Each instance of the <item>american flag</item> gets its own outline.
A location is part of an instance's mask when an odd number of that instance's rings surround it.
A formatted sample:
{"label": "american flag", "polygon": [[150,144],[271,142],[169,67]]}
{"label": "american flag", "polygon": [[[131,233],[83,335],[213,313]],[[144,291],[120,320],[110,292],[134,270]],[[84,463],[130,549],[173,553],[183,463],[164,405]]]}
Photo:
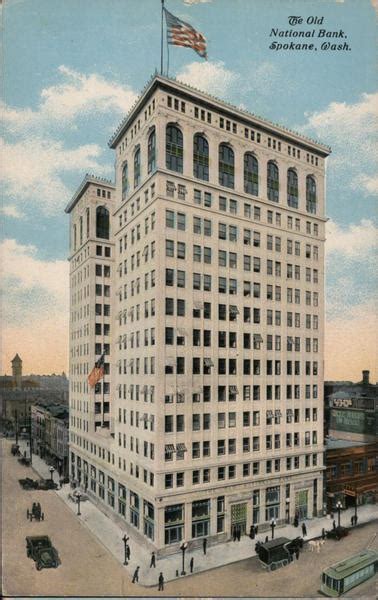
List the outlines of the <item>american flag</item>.
{"label": "american flag", "polygon": [[167,29],[167,40],[169,44],[192,48],[196,53],[207,60],[207,51],[206,38],[201,33],[197,31],[189,24],[172,15],[169,11],[165,10]]}
{"label": "american flag", "polygon": [[95,362],[95,365],[88,377],[88,384],[92,387],[93,387],[103,378],[105,370],[105,359],[104,352],[99,359]]}

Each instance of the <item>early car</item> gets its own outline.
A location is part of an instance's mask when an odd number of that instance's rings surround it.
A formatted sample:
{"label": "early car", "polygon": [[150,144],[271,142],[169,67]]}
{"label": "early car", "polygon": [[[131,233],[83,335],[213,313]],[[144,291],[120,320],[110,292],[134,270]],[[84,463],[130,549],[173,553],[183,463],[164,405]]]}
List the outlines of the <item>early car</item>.
{"label": "early car", "polygon": [[349,531],[347,527],[338,526],[326,532],[326,537],[330,539],[334,539],[338,541],[342,538],[348,535]]}
{"label": "early car", "polygon": [[43,568],[57,568],[61,562],[57,550],[52,545],[49,536],[28,536],[26,539],[26,546],[27,556],[35,561],[37,570],[41,570]]}
{"label": "early car", "polygon": [[53,489],[54,490],[58,488],[58,486],[55,482],[50,479],[43,479],[38,482],[38,489],[43,490],[49,490]]}
{"label": "early car", "polygon": [[19,482],[22,488],[26,490],[37,489],[38,487],[38,481],[27,477],[28,478],[20,479]]}
{"label": "early car", "polygon": [[44,514],[42,511],[40,503],[33,502],[31,511],[30,512],[28,508],[27,511],[27,519],[33,520],[33,518],[37,520],[38,521],[44,520]]}
{"label": "early car", "polygon": [[266,543],[257,542],[255,546],[255,550],[261,564],[269,571],[288,565],[293,559],[293,555],[303,547],[303,539],[299,537],[292,540],[282,537],[281,537],[265,542]]}

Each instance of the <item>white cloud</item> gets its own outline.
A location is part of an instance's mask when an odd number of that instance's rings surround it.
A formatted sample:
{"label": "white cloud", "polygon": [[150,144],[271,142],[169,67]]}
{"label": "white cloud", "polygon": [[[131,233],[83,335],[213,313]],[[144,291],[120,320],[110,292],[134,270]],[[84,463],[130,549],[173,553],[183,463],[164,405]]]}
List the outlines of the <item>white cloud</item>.
{"label": "white cloud", "polygon": [[99,161],[102,151],[98,145],[90,144],[71,149],[66,149],[61,142],[50,139],[29,138],[29,140],[8,144],[0,138],[0,151],[3,157],[3,166],[0,178],[3,182],[6,191],[15,199],[24,204],[31,200],[37,203],[48,213],[52,214],[60,212],[72,194],[63,181],[63,175],[68,172],[95,172],[100,175],[108,175],[112,172],[111,167],[102,165]]}
{"label": "white cloud", "polygon": [[25,135],[33,129],[39,128],[64,127],[87,115],[102,113],[114,113],[119,116],[127,113],[137,98],[137,94],[128,86],[110,81],[95,73],[85,75],[63,65],[57,69],[64,79],[61,83],[42,89],[39,104],[36,110],[26,109],[17,109],[4,105],[2,109],[3,121],[9,132]]}
{"label": "white cloud", "polygon": [[326,250],[328,255],[336,254],[342,254],[345,258],[350,259],[364,261],[368,258],[372,258],[377,247],[378,233],[378,227],[370,220],[366,219],[362,219],[358,224],[351,224],[344,228],[334,221],[330,220],[327,224],[326,228],[327,236]]}
{"label": "white cloud", "polygon": [[317,137],[321,140],[326,140],[332,149],[331,162],[333,169],[337,170],[338,176],[348,183],[351,188],[365,194],[370,194],[376,192],[377,186],[375,174],[377,170],[376,133],[378,129],[378,93],[365,94],[361,96],[359,101],[354,104],[348,104],[344,102],[333,102],[322,112],[307,113],[306,116],[308,120],[305,126],[295,128],[308,135]]}
{"label": "white cloud", "polygon": [[205,62],[195,62],[185,65],[177,75],[177,80],[192,86],[215,96],[226,97],[229,91],[232,91],[232,87],[236,84],[240,77],[239,75],[227,69],[222,61],[215,62],[207,61]]}
{"label": "white cloud", "polygon": [[0,212],[6,216],[12,218],[17,219],[21,219],[25,218],[25,215],[19,211],[19,210],[16,206],[12,205],[4,205],[4,206],[0,208]]}
{"label": "white cloud", "polygon": [[68,310],[68,282],[69,267],[67,260],[60,260],[50,261],[37,258],[37,248],[32,245],[25,245],[19,244],[15,239],[5,239],[0,246],[0,253],[2,257],[3,269],[3,277],[5,282],[12,282],[12,288],[13,292],[30,291],[39,289],[51,299],[51,307],[54,312],[57,308]]}
{"label": "white cloud", "polygon": [[37,247],[30,245],[23,245],[12,239],[6,239],[0,246],[0,253],[2,258],[4,287],[9,291],[3,302],[4,314],[2,337],[3,366],[7,367],[12,357],[17,351],[26,361],[27,369],[32,372],[55,372],[67,369],[69,308],[69,266],[67,260],[42,260],[37,255]]}

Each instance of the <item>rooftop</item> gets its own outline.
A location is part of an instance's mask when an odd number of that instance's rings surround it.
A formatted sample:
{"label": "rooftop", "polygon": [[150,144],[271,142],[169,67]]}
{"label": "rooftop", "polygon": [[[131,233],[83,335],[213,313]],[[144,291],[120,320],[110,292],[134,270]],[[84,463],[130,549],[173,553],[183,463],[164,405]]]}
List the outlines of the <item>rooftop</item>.
{"label": "rooftop", "polygon": [[211,103],[216,108],[224,111],[222,112],[232,111],[233,115],[238,117],[242,120],[247,121],[254,126],[262,130],[270,131],[274,127],[273,133],[279,134],[299,144],[311,146],[313,150],[317,150],[322,156],[326,156],[331,153],[330,147],[315,140],[293,131],[279,124],[270,121],[222,100],[210,94],[204,92],[194,87],[174,79],[155,73],[150,79],[142,91],[138,99],[131,108],[128,114],[122,121],[109,141],[109,147],[114,148],[120,140],[128,126],[133,120],[141,108],[145,99],[149,97],[158,86],[163,87],[174,87],[177,91],[207,103]]}
{"label": "rooftop", "polygon": [[87,173],[70,201],[67,205],[65,209],[65,213],[70,213],[90,184],[105,186],[110,188],[114,190],[115,186],[111,180],[104,178],[98,177],[92,174]]}

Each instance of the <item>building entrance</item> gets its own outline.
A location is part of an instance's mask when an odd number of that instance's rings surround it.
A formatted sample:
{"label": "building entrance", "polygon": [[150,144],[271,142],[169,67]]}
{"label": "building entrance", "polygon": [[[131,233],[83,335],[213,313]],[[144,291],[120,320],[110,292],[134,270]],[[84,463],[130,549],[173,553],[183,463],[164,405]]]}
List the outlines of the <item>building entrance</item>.
{"label": "building entrance", "polygon": [[240,503],[231,506],[231,535],[234,536],[234,533],[238,533],[239,530],[241,535],[246,534],[247,512],[247,503]]}
{"label": "building entrance", "polygon": [[299,521],[306,519],[308,515],[308,490],[301,490],[295,493],[295,514],[298,514]]}

